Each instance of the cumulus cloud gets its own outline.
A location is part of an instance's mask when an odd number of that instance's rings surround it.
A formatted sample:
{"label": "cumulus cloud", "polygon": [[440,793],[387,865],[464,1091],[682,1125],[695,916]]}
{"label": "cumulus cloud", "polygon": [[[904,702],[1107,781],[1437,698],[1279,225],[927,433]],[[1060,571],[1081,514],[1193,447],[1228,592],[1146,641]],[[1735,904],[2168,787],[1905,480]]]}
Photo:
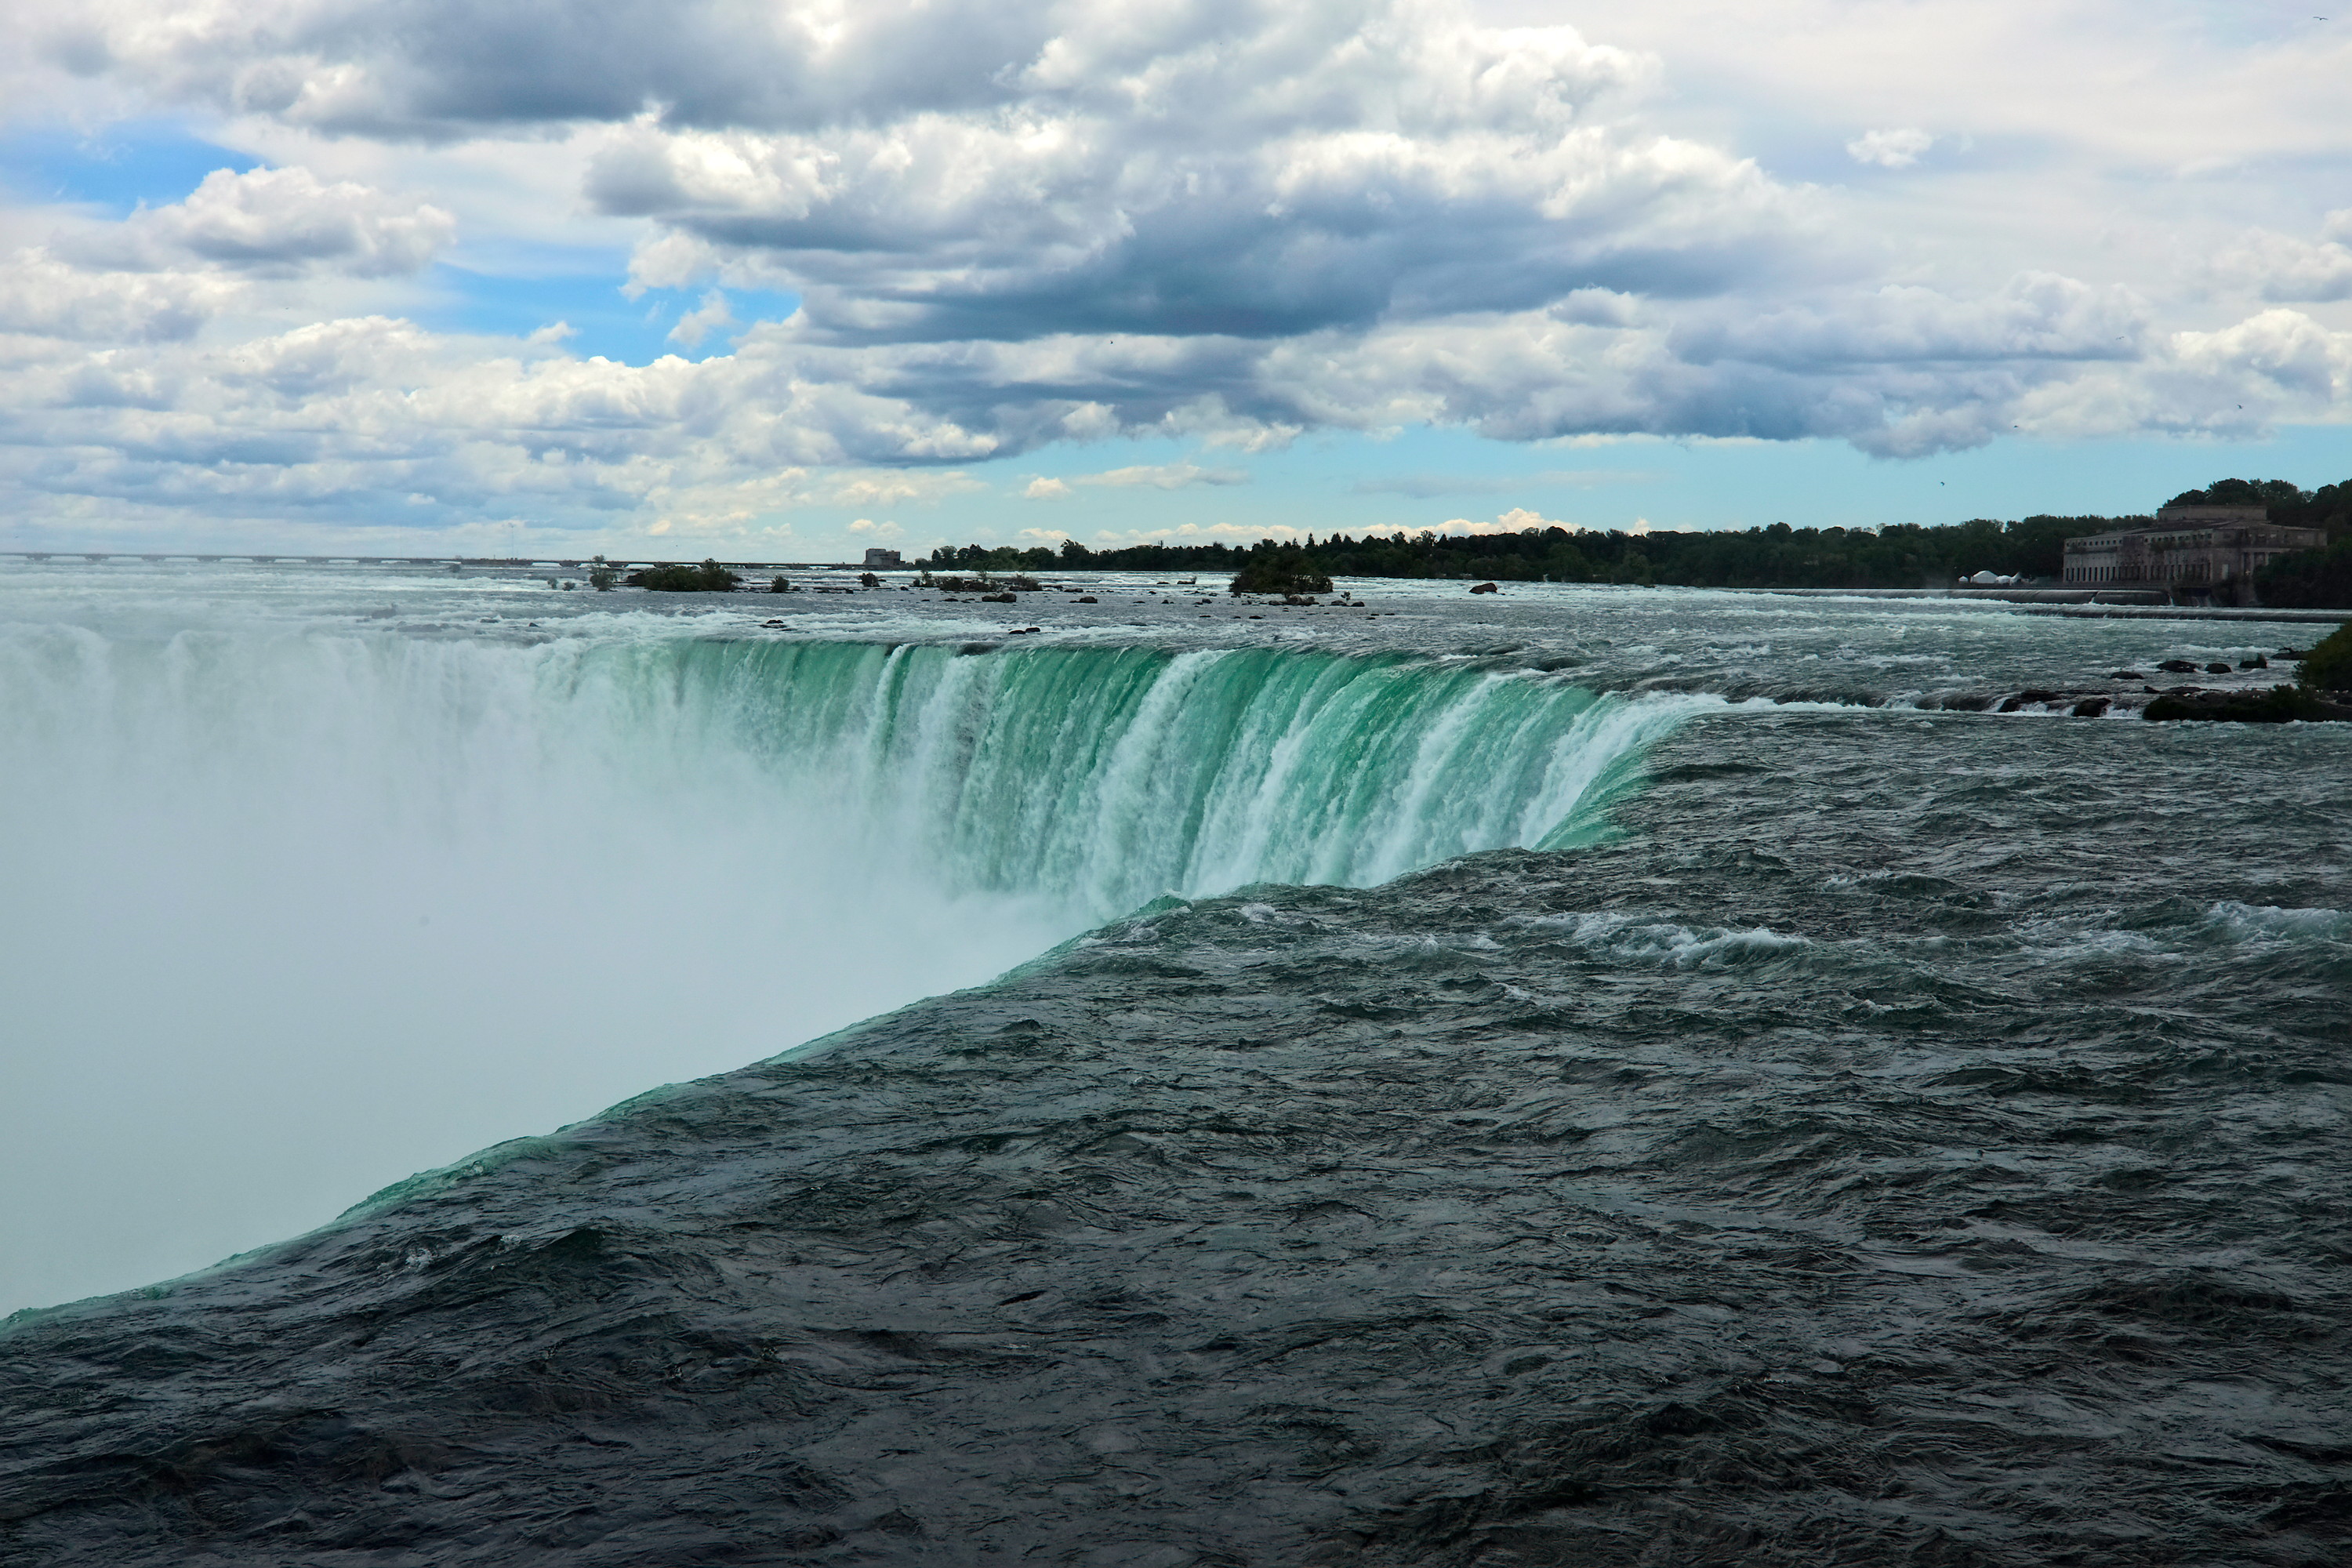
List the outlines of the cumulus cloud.
{"label": "cumulus cloud", "polygon": [[1454,519],[1438,525],[1436,531],[1474,535],[1514,533],[1559,528],[1572,533],[1583,531],[1577,524],[1546,518],[1537,511],[1524,508],[1515,508],[1505,511],[1491,521]]}
{"label": "cumulus cloud", "polygon": [[212,172],[184,202],[137,211],[126,223],[81,228],[68,243],[83,258],[152,270],[204,263],[243,273],[286,278],[318,269],[360,278],[383,278],[418,272],[455,238],[456,219],[439,207],[352,182],[323,182],[305,167]]}
{"label": "cumulus cloud", "polygon": [[1022,492],[1024,499],[1034,500],[1049,500],[1067,499],[1075,493],[1070,485],[1059,479],[1041,476],[1031,479]]}
{"label": "cumulus cloud", "polygon": [[0,264],[0,332],[127,346],[185,339],[247,300],[252,281],[324,276],[367,279],[414,273],[451,241],[456,225],[448,213],[421,201],[391,197],[363,184],[321,181],[305,168],[215,171],[183,202],[138,209],[120,222],[99,222],[68,216],[56,220],[45,244],[20,248]]}
{"label": "cumulus cloud", "polygon": [[1896,128],[1870,131],[1846,143],[1846,152],[1855,162],[1890,169],[1910,168],[1935,144],[1936,137],[1917,128]]}
{"label": "cumulus cloud", "polygon": [[713,289],[707,292],[698,308],[683,316],[667,335],[669,340],[689,347],[698,346],[709,333],[737,324],[723,291]]}
{"label": "cumulus cloud", "polygon": [[0,263],[0,333],[17,333],[47,338],[131,344],[187,338],[226,306],[236,291],[233,283],[214,277],[125,272],[72,265],[42,247],[26,247]]}
{"label": "cumulus cloud", "polygon": [[[2224,283],[2250,289],[2265,300],[2284,302],[2325,302],[2352,298],[2352,247],[2339,239],[2314,243],[2260,229],[2246,236],[2218,257],[2212,269]],[[2332,214],[2322,233],[2352,236],[2352,213]]]}
{"label": "cumulus cloud", "polygon": [[2304,312],[2275,308],[2216,332],[2183,332],[2175,339],[2179,363],[2189,374],[2218,378],[2259,396],[2315,400],[2341,398],[2352,368],[2352,334],[2332,331]]}
{"label": "cumulus cloud", "polygon": [[1172,490],[1198,485],[1232,486],[1249,483],[1251,475],[1243,469],[1204,468],[1188,461],[1163,465],[1130,466],[1075,478],[1076,484],[1110,488],[1146,488]]}
{"label": "cumulus cloud", "polygon": [[1379,320],[1528,306],[1591,289],[1705,293],[1748,273],[1792,243],[1798,203],[1746,163],[1710,148],[1633,129],[1610,112],[1644,77],[1638,62],[1564,29],[1487,30],[1422,6],[1322,5],[1196,38],[1146,62],[1116,27],[1075,26],[1013,79],[1013,98],[985,115],[907,112],[816,130],[703,129],[649,115],[615,129],[592,170],[588,194],[608,214],[653,219],[660,232],[640,253],[635,277],[673,287],[730,271],[800,291],[813,326],[841,342],[1031,339],[1045,332],[1262,339]]}

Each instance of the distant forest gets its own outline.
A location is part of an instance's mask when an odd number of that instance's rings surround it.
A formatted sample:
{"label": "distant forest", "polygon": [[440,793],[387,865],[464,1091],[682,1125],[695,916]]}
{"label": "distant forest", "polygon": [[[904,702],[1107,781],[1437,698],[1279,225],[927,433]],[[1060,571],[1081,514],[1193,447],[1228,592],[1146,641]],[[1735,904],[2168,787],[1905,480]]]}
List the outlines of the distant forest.
{"label": "distant forest", "polygon": [[[1340,576],[1571,582],[1731,587],[1904,588],[1947,585],[1980,570],[2056,581],[2062,571],[2063,542],[2067,537],[2153,523],[2152,517],[2034,516],[2013,521],[1985,520],[1933,527],[1905,523],[1871,530],[1794,528],[1785,522],[1738,531],[1574,532],[1557,527],[1494,534],[1446,535],[1432,531],[1307,536],[1304,542],[1264,541],[1250,546],[1149,543],[1097,551],[1071,540],[1055,550],[943,546],[918,564],[938,571],[1111,570],[1191,574],[1233,572],[1253,557],[1278,556],[1291,572]],[[2282,560],[2263,578],[2265,603],[2352,605],[2352,597],[2328,598],[2337,576],[2352,576],[2352,479],[2309,492],[2284,481],[2225,479],[2167,504],[2265,505],[2274,521],[2329,529],[2332,549]],[[2339,592],[2352,596],[2352,579]]]}

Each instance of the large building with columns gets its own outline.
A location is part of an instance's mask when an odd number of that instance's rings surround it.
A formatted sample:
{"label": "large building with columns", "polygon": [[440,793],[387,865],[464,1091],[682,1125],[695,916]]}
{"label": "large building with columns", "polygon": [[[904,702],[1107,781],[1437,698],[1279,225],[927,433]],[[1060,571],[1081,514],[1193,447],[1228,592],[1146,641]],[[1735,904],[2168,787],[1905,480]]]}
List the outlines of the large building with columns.
{"label": "large building with columns", "polygon": [[2176,506],[2159,510],[2154,525],[2070,539],[2063,545],[2063,584],[2070,587],[2165,590],[2179,597],[2208,598],[2216,602],[2252,603],[2252,576],[2263,564],[2281,554],[2324,546],[2325,530],[2273,524],[2262,506]]}

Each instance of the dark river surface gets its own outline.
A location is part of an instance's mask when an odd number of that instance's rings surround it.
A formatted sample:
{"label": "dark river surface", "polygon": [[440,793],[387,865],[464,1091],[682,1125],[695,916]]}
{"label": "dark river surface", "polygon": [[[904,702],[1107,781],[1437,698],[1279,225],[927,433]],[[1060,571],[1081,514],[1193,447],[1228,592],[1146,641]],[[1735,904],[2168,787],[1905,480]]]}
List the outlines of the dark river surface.
{"label": "dark river surface", "polygon": [[[2131,696],[2161,658],[2242,662],[2326,628],[2064,620],[1974,605],[1540,590],[1464,612],[1452,594],[1366,584],[1379,614],[1303,612],[1028,601],[1020,642],[950,606],[807,598],[779,628],[646,615],[471,638],[469,658],[530,664],[533,701],[595,707],[766,759],[758,776],[795,800],[844,789],[950,892],[1057,899],[1059,945],[992,983],[923,999],[747,1067],[671,1087],[395,1185],[320,1228],[164,1285],[17,1315],[0,1334],[0,1560],[12,1564],[2339,1564],[2352,1550],[2352,726],[2189,726],[2062,716],[2077,689]],[[16,693],[68,678],[45,647],[98,637],[132,685],[145,643],[71,601],[17,623]],[[342,631],[315,593],[287,658],[353,636],[397,660],[455,620]],[[2063,688],[2009,715],[1961,707]]]}

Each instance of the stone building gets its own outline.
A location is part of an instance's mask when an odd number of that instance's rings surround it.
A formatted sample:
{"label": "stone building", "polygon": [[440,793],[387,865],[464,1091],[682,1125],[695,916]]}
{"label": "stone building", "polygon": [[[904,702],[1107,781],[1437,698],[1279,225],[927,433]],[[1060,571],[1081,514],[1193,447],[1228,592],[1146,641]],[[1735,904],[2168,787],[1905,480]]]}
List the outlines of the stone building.
{"label": "stone building", "polygon": [[898,568],[903,565],[901,554],[898,551],[881,548],[867,548],[864,553],[863,566],[867,570]]}
{"label": "stone building", "polygon": [[2325,530],[2273,524],[2261,506],[2177,506],[2160,510],[2153,526],[2068,539],[2063,545],[2063,583],[2070,587],[2160,590],[2180,598],[2198,598],[2228,603],[2252,603],[2252,576],[2261,566],[2280,554],[2324,546]]}

